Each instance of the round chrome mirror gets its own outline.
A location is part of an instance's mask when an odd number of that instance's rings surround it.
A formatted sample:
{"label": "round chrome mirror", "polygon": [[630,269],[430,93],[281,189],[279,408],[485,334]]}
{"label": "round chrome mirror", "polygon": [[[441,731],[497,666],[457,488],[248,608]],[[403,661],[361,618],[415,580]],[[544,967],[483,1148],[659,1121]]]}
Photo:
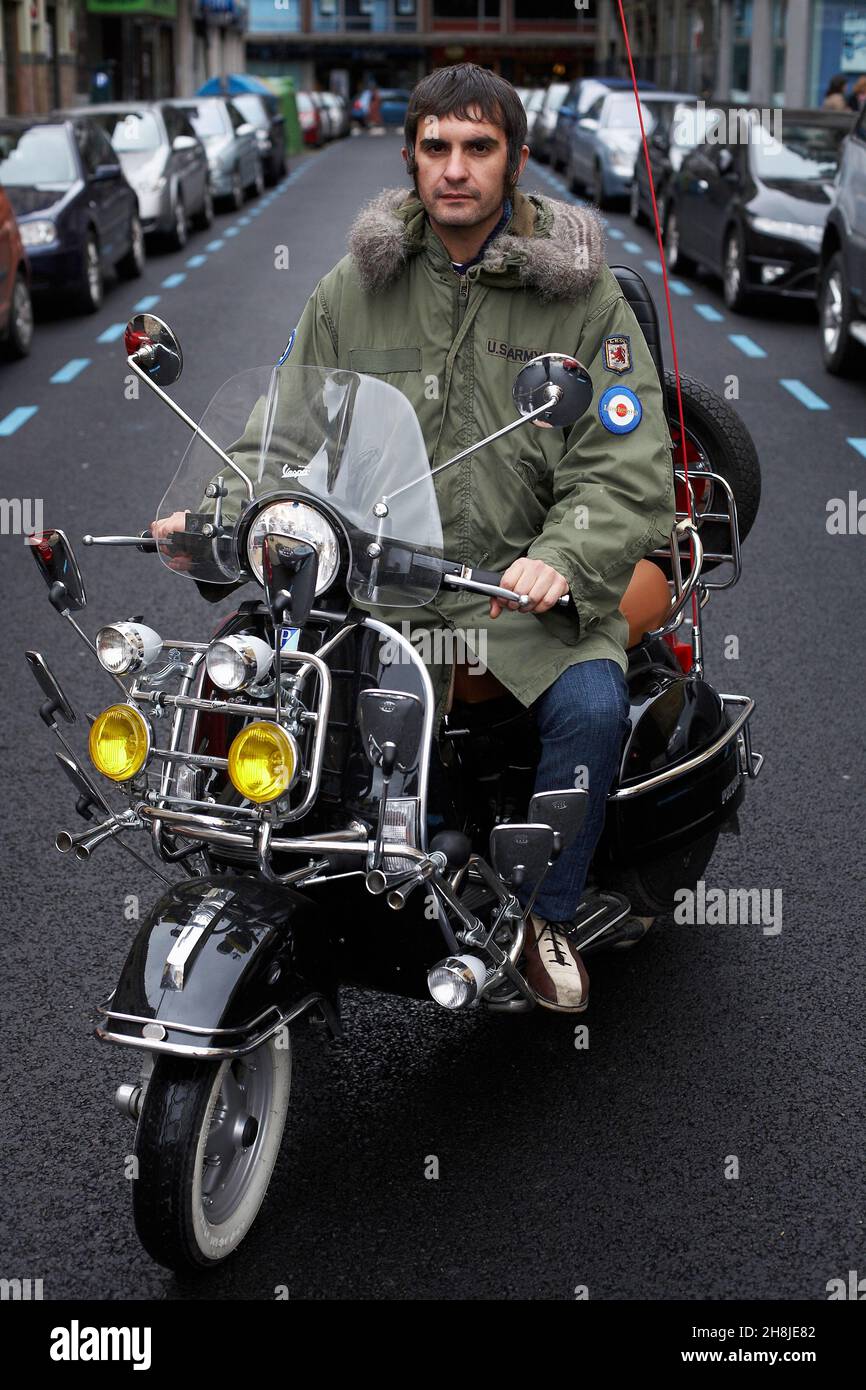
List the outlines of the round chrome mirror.
{"label": "round chrome mirror", "polygon": [[536,417],[533,423],[545,427],[566,428],[575,423],[591,404],[593,393],[592,381],[587,371],[575,357],[564,354],[550,352],[534,358],[521,369],[513,383],[512,394],[516,405],[521,414],[525,416],[542,406],[549,397],[549,386],[556,386],[561,393],[549,410]]}
{"label": "round chrome mirror", "polygon": [[180,378],[183,366],[183,358],[179,341],[171,328],[154,314],[141,313],[134,316],[127,324],[124,339],[127,354],[160,387],[170,386]]}

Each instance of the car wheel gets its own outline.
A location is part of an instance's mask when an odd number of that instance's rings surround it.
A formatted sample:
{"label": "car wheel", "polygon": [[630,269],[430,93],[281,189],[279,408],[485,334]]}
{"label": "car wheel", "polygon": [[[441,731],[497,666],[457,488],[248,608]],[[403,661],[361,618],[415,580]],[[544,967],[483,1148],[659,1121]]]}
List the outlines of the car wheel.
{"label": "car wheel", "polygon": [[201,230],[206,230],[212,226],[214,219],[214,203],[212,191],[209,179],[205,182],[205,187],[202,205],[195,219],[197,228]]}
{"label": "car wheel", "polygon": [[87,237],[84,250],[82,278],[75,297],[80,310],[85,313],[96,313],[102,305],[104,294],[103,272],[98,242],[94,233],[90,232]]}
{"label": "car wheel", "polygon": [[861,345],[851,337],[850,326],[853,315],[850,294],[845,275],[844,259],[841,252],[836,252],[825,267],[820,283],[818,304],[820,341],[823,363],[828,372],[837,375],[862,374],[866,353]]}
{"label": "car wheel", "polygon": [[741,312],[749,306],[750,297],[746,285],[746,261],[742,234],[738,228],[734,227],[726,235],[724,251],[723,280],[724,299],[727,307],[734,312]]}
{"label": "car wheel", "polygon": [[186,213],[182,197],[178,194],[173,205],[173,226],[168,235],[168,241],[173,250],[181,250],[186,246],[188,239],[188,226]]}
{"label": "car wheel", "polygon": [[636,176],[631,185],[629,205],[629,213],[631,218],[637,226],[642,225],[645,220],[640,207],[640,192]]}
{"label": "car wheel", "polygon": [[233,172],[230,192],[228,201],[230,206],[234,211],[238,211],[242,208],[244,199],[244,192],[239,167]]}
{"label": "car wheel", "polygon": [[594,168],[591,189],[591,201],[598,209],[603,210],[609,205],[609,201],[606,197],[604,190],[603,177],[601,166],[597,165]]}
{"label": "car wheel", "polygon": [[19,269],[13,289],[10,307],[9,322],[6,337],[2,345],[4,356],[12,358],[23,358],[31,352],[34,328],[34,318],[31,298],[26,278],[23,271]]}
{"label": "car wheel", "polygon": [[265,188],[265,178],[261,160],[257,160],[256,170],[254,179],[251,188],[250,197],[261,197]]}
{"label": "car wheel", "polygon": [[680,233],[678,215],[676,209],[671,207],[668,212],[664,227],[664,244],[666,265],[669,272],[684,275],[695,272],[695,262],[682,252],[680,244]]}
{"label": "car wheel", "polygon": [[120,276],[125,279],[132,279],[139,278],[143,273],[145,261],[145,251],[144,238],[139,217],[136,213],[131,219],[130,228],[130,248],[124,257],[118,262],[117,269]]}

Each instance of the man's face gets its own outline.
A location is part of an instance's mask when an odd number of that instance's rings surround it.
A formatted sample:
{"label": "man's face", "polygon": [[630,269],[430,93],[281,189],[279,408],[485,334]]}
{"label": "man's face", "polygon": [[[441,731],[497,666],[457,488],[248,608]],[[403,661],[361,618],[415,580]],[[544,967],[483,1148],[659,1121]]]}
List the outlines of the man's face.
{"label": "man's face", "polygon": [[[452,116],[425,116],[419,121],[415,139],[416,187],[420,199],[431,218],[441,224],[457,227],[471,227],[486,220],[500,208],[504,197],[507,162],[507,145],[505,131],[498,125],[479,120],[465,120]],[[529,151],[525,145],[521,152],[519,172],[523,170]],[[405,146],[402,151],[405,160],[409,156]]]}

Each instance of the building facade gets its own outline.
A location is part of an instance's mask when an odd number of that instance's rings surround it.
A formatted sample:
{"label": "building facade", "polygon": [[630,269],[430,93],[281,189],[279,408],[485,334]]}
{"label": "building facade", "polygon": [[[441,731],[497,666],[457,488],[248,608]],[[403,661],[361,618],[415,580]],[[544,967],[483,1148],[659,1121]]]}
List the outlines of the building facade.
{"label": "building facade", "polygon": [[467,60],[489,67],[518,85],[536,85],[581,75],[595,66],[597,0],[500,0],[251,0],[247,45],[248,71],[264,75],[291,75],[299,88],[329,87],[349,95],[373,81],[382,87],[409,87],[433,68]]}
{"label": "building facade", "polygon": [[2,0],[2,30],[0,34],[0,114],[42,113],[58,106],[94,101],[151,99],[190,95],[212,76],[245,70],[244,33],[247,21],[247,0]]}

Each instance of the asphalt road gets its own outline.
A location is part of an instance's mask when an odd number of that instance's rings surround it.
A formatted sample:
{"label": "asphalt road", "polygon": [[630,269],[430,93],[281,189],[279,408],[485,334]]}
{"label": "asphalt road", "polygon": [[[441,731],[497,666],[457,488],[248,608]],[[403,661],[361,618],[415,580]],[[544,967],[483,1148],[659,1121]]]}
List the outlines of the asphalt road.
{"label": "asphalt road", "polygon": [[[108,680],[53,610],[20,538],[2,536],[4,618],[2,748],[4,820],[0,912],[3,925],[2,1277],[43,1278],[45,1298],[269,1298],[284,1284],[292,1299],[572,1299],[581,1285],[592,1299],[825,1299],[827,1281],[866,1268],[862,1109],[862,981],[864,928],[862,535],[827,533],[828,499],[866,494],[866,384],[833,380],[821,370],[814,320],[802,310],[731,316],[712,281],[692,280],[673,294],[681,368],[721,391],[738,377],[738,408],[760,447],[765,493],[737,589],[714,597],[706,612],[706,669],[717,688],[755,696],[754,741],[767,760],[740,813],[742,836],[723,836],[706,877],[709,887],[782,890],[782,932],[768,935],[760,924],[683,926],[664,918],[635,952],[593,959],[588,1049],[574,1047],[574,1021],[539,1010],[526,1017],[452,1016],[433,1006],[350,991],[346,999],[347,1044],[330,1048],[315,1029],[302,1032],[296,1045],[293,1114],[264,1218],[231,1264],[201,1287],[185,1287],[142,1255],[134,1234],[124,1162],[133,1134],[111,1105],[117,1082],[135,1077],[129,1058],[93,1040],[91,1005],[110,992],[132,936],[131,894],[147,905],[160,885],[113,846],[84,866],[67,862],[51,846],[57,827],[76,826],[70,789],[59,777],[22,650],[36,645],[47,654],[80,710],[98,710],[112,698]],[[0,423],[21,406],[37,409],[0,442],[5,497],[44,498],[44,520],[71,533],[129,531],[148,522],[187,444],[184,427],[152,397],[126,400],[123,344],[111,336],[145,298],[180,334],[186,366],[174,396],[195,415],[232,372],[277,359],[315,282],[340,256],[357,205],[384,186],[404,184],[397,137],[350,139],[298,162],[286,185],[193,238],[185,253],[150,257],[142,281],[113,288],[95,318],[61,317],[40,324],[31,360],[0,370]],[[215,613],[150,556],[79,549],[90,597],[85,627],[139,612],[158,630],[201,639]],[[661,303],[653,238],[612,213],[608,259],[644,269]],[[565,196],[561,180],[531,165],[522,187]],[[827,408],[813,408],[781,380],[807,386]],[[88,359],[72,380],[51,378],[78,359]],[[740,639],[737,660],[724,655],[729,636]],[[435,1154],[439,1179],[424,1178]]]}

